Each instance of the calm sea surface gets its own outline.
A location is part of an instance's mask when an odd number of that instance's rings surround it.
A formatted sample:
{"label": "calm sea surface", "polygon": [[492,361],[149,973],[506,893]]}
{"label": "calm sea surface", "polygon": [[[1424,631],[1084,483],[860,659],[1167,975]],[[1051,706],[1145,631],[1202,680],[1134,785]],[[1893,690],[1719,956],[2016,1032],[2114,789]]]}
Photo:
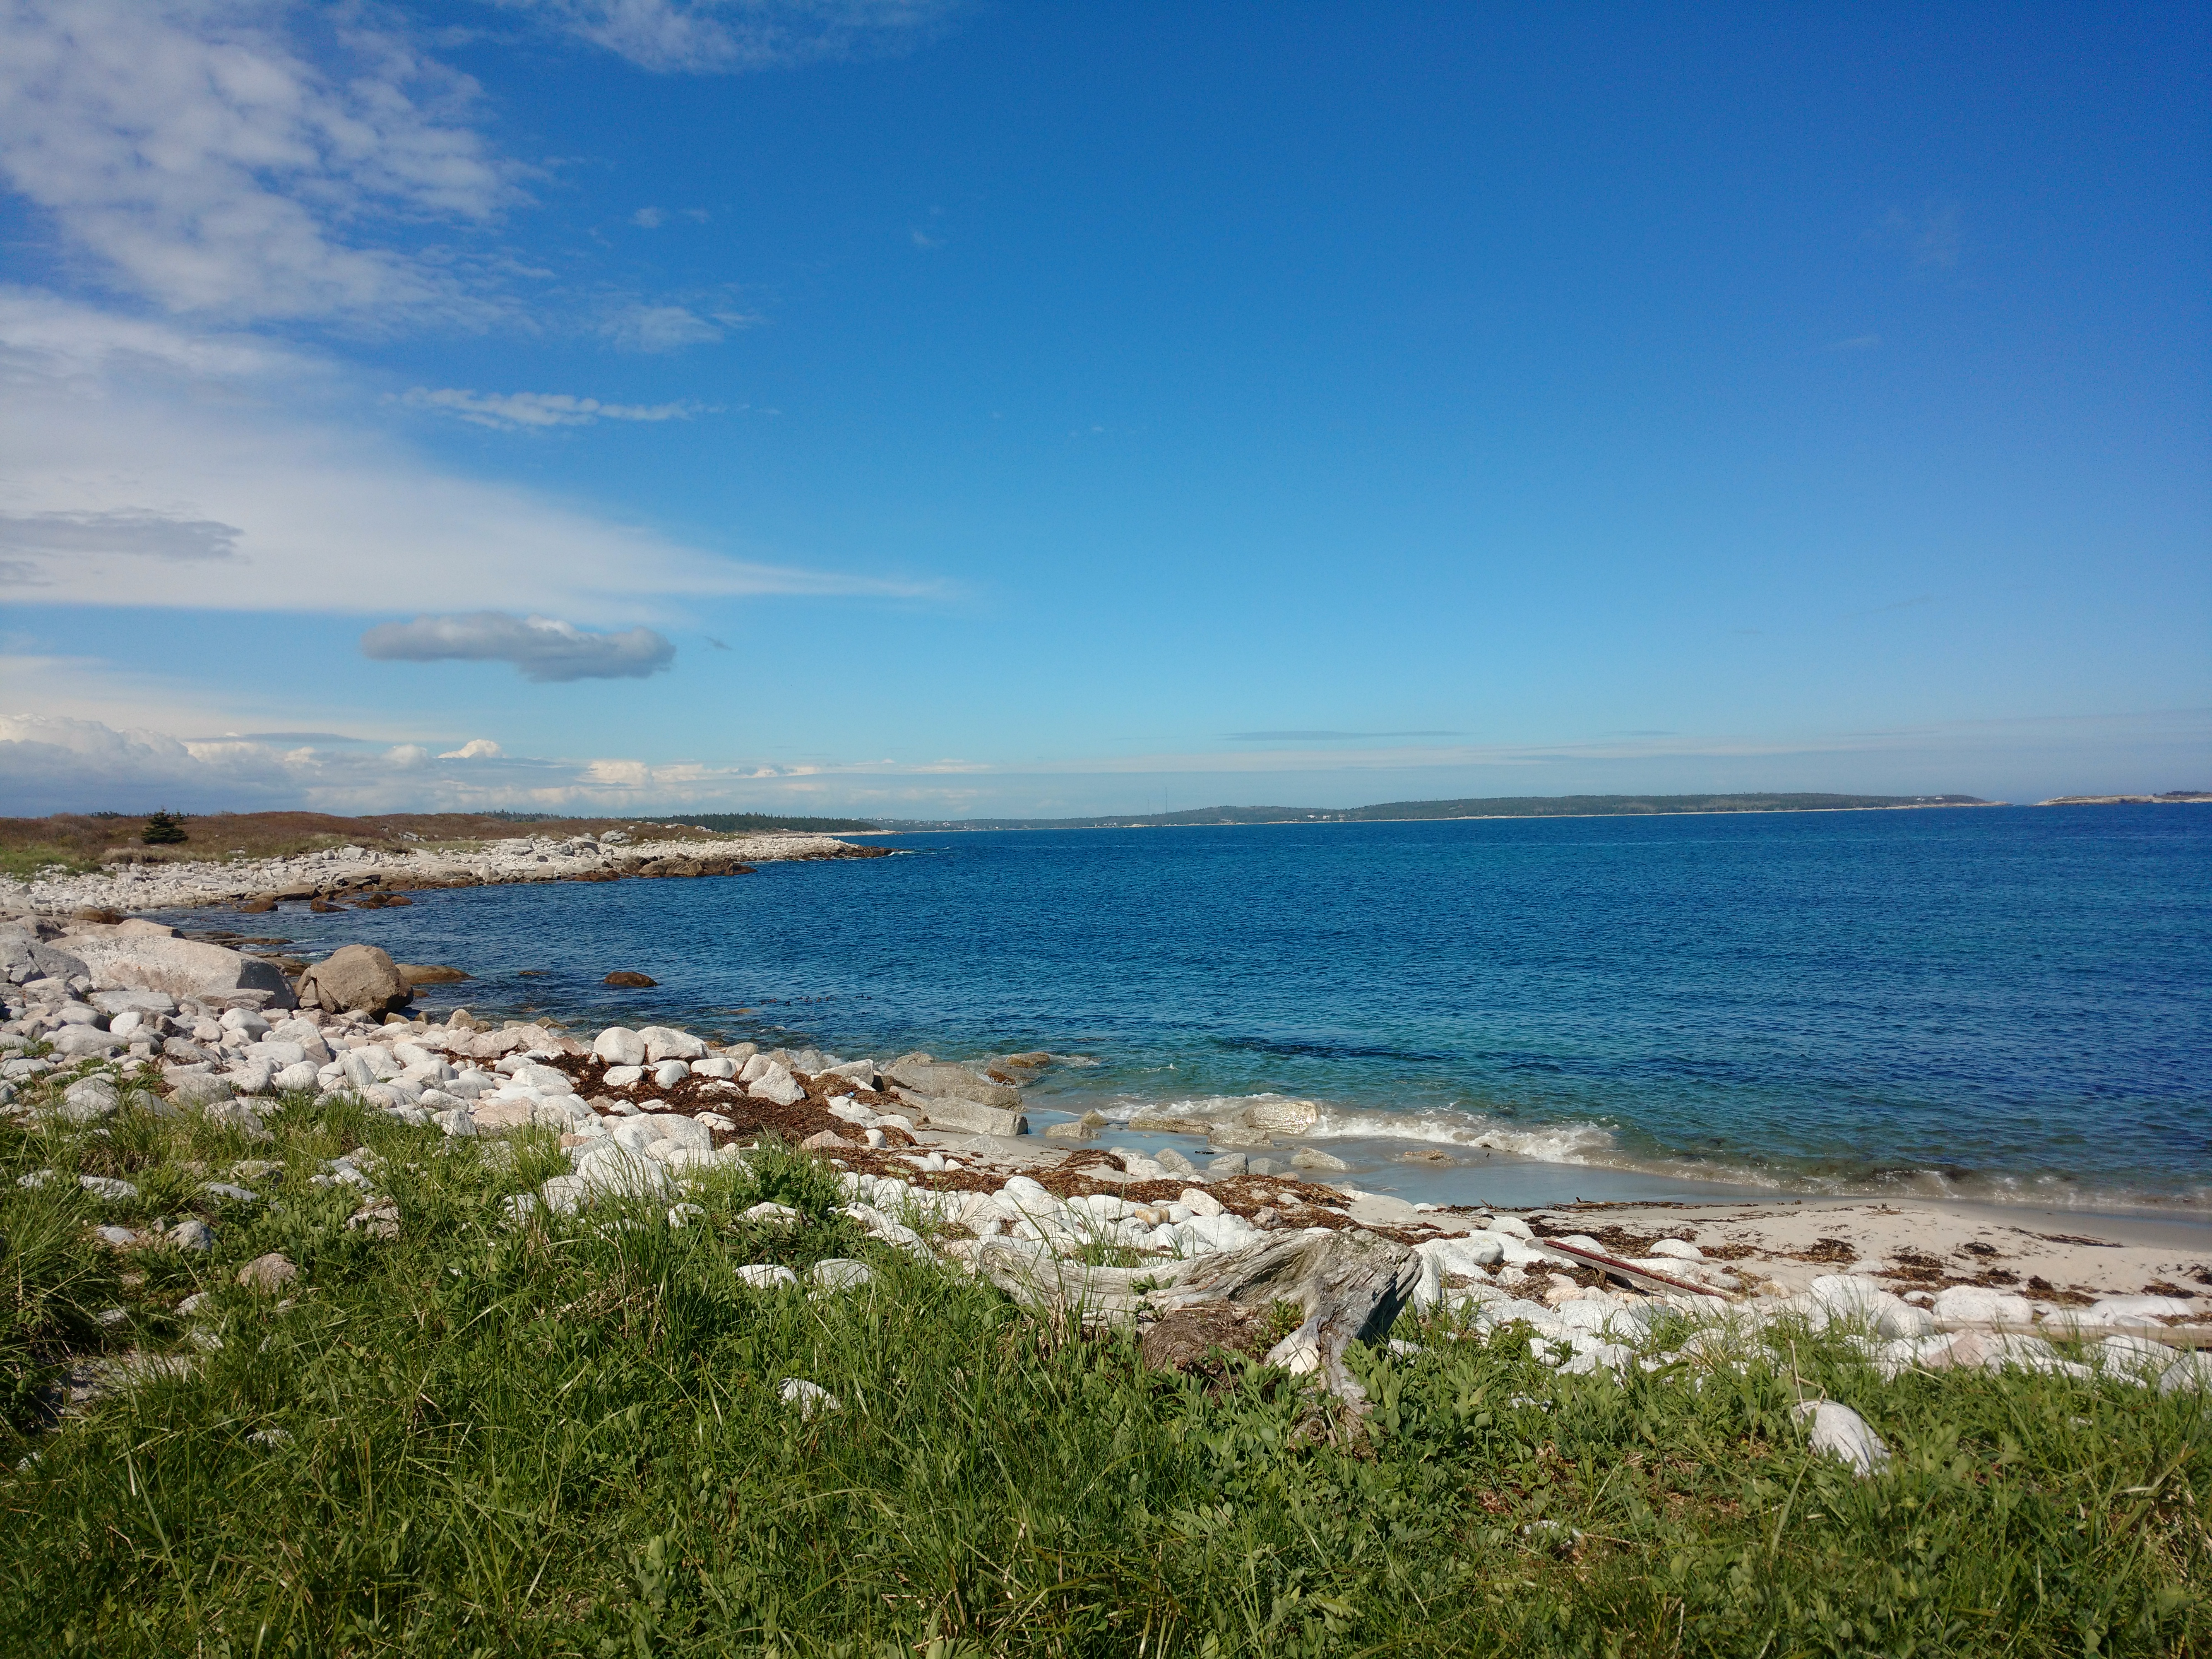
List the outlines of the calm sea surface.
{"label": "calm sea surface", "polygon": [[[175,918],[325,947],[358,938],[404,959],[463,966],[477,982],[437,990],[481,1011],[544,1010],[575,1021],[666,1022],[850,1056],[925,1048],[942,1057],[1041,1048],[1097,1062],[1057,1067],[1030,1091],[1038,1127],[1055,1112],[1180,1105],[1218,1112],[1255,1095],[1302,1097],[1323,1107],[1321,1131],[1370,1170],[1419,1140],[1454,1147],[1467,1164],[1548,1165],[1560,1196],[1693,1178],[1813,1190],[1936,1190],[2060,1201],[2212,1203],[2212,806],[2021,809],[901,836],[894,859],[766,866],[754,878],[456,890],[388,911]],[[659,988],[617,994],[597,982],[613,968],[643,969]]]}

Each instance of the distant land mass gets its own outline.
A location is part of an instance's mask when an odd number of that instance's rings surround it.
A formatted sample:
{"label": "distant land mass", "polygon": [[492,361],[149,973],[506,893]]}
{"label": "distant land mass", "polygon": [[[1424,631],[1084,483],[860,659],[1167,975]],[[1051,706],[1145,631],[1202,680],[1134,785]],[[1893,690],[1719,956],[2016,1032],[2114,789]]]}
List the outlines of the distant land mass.
{"label": "distant land mass", "polygon": [[2212,792],[2195,791],[2170,791],[2154,794],[2127,794],[2056,797],[2036,804],[2045,806],[2062,805],[2136,804],[2154,805],[2179,804],[2212,804]]}
{"label": "distant land mass", "polygon": [[1222,805],[1162,814],[1024,819],[881,820],[878,826],[886,831],[1171,827],[1518,817],[1644,816],[1734,812],[1814,811],[1987,805],[1997,804],[1960,794],[1893,796],[1820,793],[1745,793],[1730,794],[1537,796],[1390,802],[1347,809]]}

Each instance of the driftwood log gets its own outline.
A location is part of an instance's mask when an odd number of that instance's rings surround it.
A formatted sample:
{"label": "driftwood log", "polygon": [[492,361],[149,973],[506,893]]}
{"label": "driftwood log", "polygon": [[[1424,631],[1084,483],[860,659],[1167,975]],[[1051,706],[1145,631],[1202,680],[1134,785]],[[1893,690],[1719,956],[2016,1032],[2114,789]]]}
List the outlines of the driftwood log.
{"label": "driftwood log", "polygon": [[1029,1241],[987,1237],[968,1252],[971,1267],[1024,1305],[1086,1322],[1135,1323],[1140,1330],[1164,1321],[1231,1310],[1262,1316],[1277,1303],[1295,1303],[1305,1315],[1300,1325],[1267,1351],[1266,1360],[1298,1374],[1318,1372],[1328,1390],[1356,1409],[1364,1405],[1365,1393],[1344,1364],[1344,1353],[1352,1342],[1383,1339],[1420,1280],[1421,1261],[1411,1249],[1369,1232],[1316,1229],[1282,1233],[1242,1249],[1139,1269],[1093,1267],[1061,1259]]}

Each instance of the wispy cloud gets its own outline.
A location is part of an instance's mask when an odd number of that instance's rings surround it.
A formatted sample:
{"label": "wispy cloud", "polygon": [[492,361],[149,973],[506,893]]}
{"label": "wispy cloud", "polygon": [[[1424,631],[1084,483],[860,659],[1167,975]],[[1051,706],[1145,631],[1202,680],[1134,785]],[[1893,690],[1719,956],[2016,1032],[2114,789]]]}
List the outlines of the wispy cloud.
{"label": "wispy cloud", "polygon": [[777,68],[824,59],[878,56],[903,50],[927,39],[958,8],[953,0],[746,0],[733,5],[720,0],[500,0],[500,3],[532,14],[561,30],[618,54],[641,68],[661,72],[726,73]]}
{"label": "wispy cloud", "polygon": [[658,228],[665,222],[666,215],[661,209],[653,206],[646,206],[639,209],[632,215],[631,222],[638,227],[647,228]]}
{"label": "wispy cloud", "polygon": [[1391,738],[1434,738],[1463,735],[1455,731],[1418,730],[1409,731],[1361,732],[1315,730],[1276,730],[1228,733],[1225,740],[1241,742],[1303,742],[1365,739]]}
{"label": "wispy cloud", "polygon": [[1954,203],[1931,203],[1915,211],[1893,208],[1885,216],[1881,231],[1884,240],[1904,250],[1914,270],[1925,274],[1953,271],[1960,265],[1965,248],[1960,205]]}
{"label": "wispy cloud", "polygon": [[240,532],[236,526],[210,520],[187,518],[142,509],[124,508],[94,512],[54,512],[29,514],[0,514],[0,552],[76,558],[108,555],[191,561],[228,558],[235,554]]}
{"label": "wispy cloud", "polygon": [[[938,591],[935,583],[815,571],[689,546],[641,526],[617,523],[528,488],[456,476],[373,425],[331,413],[359,404],[341,367],[300,353],[0,288],[0,477],[15,535],[3,552],[18,602],[349,613],[388,610],[392,592],[435,592],[452,611],[507,606],[521,592],[550,614],[597,615],[615,601],[639,621],[675,620],[679,597],[777,592],[921,597]],[[147,556],[157,546],[222,557]],[[86,551],[100,537],[118,550]]]}
{"label": "wispy cloud", "polygon": [[408,406],[429,410],[500,430],[590,425],[603,420],[652,422],[689,419],[702,414],[719,412],[719,407],[686,401],[650,405],[610,404],[572,395],[529,392],[481,393],[467,389],[416,387],[396,400]]}
{"label": "wispy cloud", "polygon": [[664,354],[722,340],[726,326],[748,326],[759,319],[748,317],[702,317],[684,306],[639,304],[629,307],[608,320],[603,330],[607,337],[623,349],[650,354]]}
{"label": "wispy cloud", "polygon": [[1863,351],[1877,348],[1882,343],[1881,336],[1875,333],[1868,333],[1832,341],[1820,349],[1825,352],[1838,353]]}
{"label": "wispy cloud", "polygon": [[423,662],[455,661],[502,661],[514,665],[526,679],[538,683],[564,683],[586,678],[643,678],[667,669],[674,662],[675,647],[665,636],[643,626],[614,633],[588,632],[564,621],[534,615],[520,617],[496,611],[456,616],[422,616],[407,622],[380,624],[366,630],[360,642],[363,654],[375,660]]}
{"label": "wispy cloud", "polygon": [[[467,123],[477,92],[473,82],[422,55],[404,36],[370,25],[366,11],[291,9],[252,0],[21,0],[0,10],[0,170],[76,246],[100,257],[118,282],[172,312],[238,319],[379,317],[401,311],[480,320],[491,307],[453,263],[362,240],[422,224],[483,226],[520,197],[519,176]],[[309,61],[302,38],[311,31],[328,71]]]}

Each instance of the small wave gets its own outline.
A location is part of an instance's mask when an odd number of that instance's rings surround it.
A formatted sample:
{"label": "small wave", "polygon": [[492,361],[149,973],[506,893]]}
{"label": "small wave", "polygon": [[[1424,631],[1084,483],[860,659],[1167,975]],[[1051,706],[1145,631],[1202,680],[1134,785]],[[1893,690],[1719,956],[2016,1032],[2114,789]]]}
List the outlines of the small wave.
{"label": "small wave", "polygon": [[1613,1129],[1584,1120],[1534,1125],[1459,1109],[1400,1111],[1309,1101],[1274,1092],[1145,1099],[1121,1096],[1097,1108],[1110,1122],[1125,1126],[1138,1119],[1206,1126],[1303,1108],[1315,1114],[1304,1127],[1273,1129],[1279,1139],[1393,1141],[1498,1153],[1542,1164],[1583,1167],[1799,1198],[1905,1197],[2085,1211],[2144,1210],[2186,1214],[2212,1211],[2212,1188],[2200,1187],[2174,1194],[2087,1186],[2068,1175],[1980,1171],[1953,1166],[1866,1169],[1789,1167],[1747,1154],[1733,1158],[1634,1152],[1622,1146]]}

